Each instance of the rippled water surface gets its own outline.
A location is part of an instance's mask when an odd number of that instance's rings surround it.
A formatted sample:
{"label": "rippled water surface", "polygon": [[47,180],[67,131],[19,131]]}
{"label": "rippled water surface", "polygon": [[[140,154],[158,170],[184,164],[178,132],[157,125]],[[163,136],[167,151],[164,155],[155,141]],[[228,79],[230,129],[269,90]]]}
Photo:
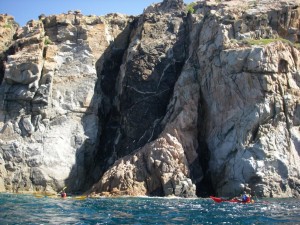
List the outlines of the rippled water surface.
{"label": "rippled water surface", "polygon": [[179,199],[157,198],[106,198],[94,199],[92,198],[83,200],[51,198],[47,197],[37,198],[30,195],[22,195],[0,194],[0,224],[104,224],[300,224],[300,199],[271,199],[258,201],[254,204],[222,203],[215,203],[209,199]]}

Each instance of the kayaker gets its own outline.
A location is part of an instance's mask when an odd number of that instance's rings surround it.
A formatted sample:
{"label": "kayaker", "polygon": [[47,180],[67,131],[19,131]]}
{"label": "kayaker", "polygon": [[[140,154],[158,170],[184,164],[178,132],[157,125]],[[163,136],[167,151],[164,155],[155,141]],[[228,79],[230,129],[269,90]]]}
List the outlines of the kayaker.
{"label": "kayaker", "polygon": [[250,203],[251,201],[250,195],[249,197],[245,191],[244,190],[242,197],[242,202],[246,203]]}
{"label": "kayaker", "polygon": [[67,196],[65,191],[62,191],[61,194],[61,198],[66,198]]}
{"label": "kayaker", "polygon": [[67,196],[67,195],[65,191],[65,189],[68,187],[65,186],[62,190],[60,196],[61,194],[61,198],[66,198]]}

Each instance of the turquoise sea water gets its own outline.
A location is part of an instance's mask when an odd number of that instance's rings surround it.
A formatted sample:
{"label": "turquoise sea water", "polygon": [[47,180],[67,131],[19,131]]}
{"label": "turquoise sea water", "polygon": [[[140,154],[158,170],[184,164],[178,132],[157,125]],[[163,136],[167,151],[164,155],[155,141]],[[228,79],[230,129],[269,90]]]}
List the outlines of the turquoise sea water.
{"label": "turquoise sea water", "polygon": [[29,195],[0,194],[0,224],[101,224],[300,224],[300,199],[275,199],[261,200],[255,204],[221,203],[215,203],[209,199],[145,198],[107,198],[78,200],[70,199],[51,198],[45,197],[39,198]]}

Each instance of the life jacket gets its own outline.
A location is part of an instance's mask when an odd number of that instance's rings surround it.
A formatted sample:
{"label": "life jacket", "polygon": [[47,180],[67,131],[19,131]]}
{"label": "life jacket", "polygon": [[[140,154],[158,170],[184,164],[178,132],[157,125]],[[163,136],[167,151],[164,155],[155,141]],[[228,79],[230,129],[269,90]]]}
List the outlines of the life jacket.
{"label": "life jacket", "polygon": [[242,197],[242,201],[246,203],[250,203],[251,202],[251,198],[246,195],[243,195]]}
{"label": "life jacket", "polygon": [[65,192],[62,192],[61,194],[61,198],[65,198],[67,196]]}

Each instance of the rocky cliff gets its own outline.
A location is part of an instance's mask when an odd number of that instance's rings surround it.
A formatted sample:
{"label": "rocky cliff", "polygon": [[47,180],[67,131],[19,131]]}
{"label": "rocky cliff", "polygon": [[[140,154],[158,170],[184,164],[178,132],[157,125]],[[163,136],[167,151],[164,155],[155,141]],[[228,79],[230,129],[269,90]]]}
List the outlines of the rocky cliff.
{"label": "rocky cliff", "polygon": [[69,192],[93,192],[108,195],[204,196],[210,194],[229,196],[238,194],[247,186],[259,196],[283,197],[300,196],[300,96],[299,51],[300,1],[249,1],[202,1],[186,6],[182,0],[165,0],[161,3],[149,6],[142,15],[134,17],[117,14],[102,16],[84,16],[78,11],[52,16],[41,15],[38,21],[31,21],[24,27],[17,27],[12,18],[6,15],[0,16],[1,60],[0,77],[2,82],[0,88],[0,191],[23,192],[56,192],[66,186]]}

